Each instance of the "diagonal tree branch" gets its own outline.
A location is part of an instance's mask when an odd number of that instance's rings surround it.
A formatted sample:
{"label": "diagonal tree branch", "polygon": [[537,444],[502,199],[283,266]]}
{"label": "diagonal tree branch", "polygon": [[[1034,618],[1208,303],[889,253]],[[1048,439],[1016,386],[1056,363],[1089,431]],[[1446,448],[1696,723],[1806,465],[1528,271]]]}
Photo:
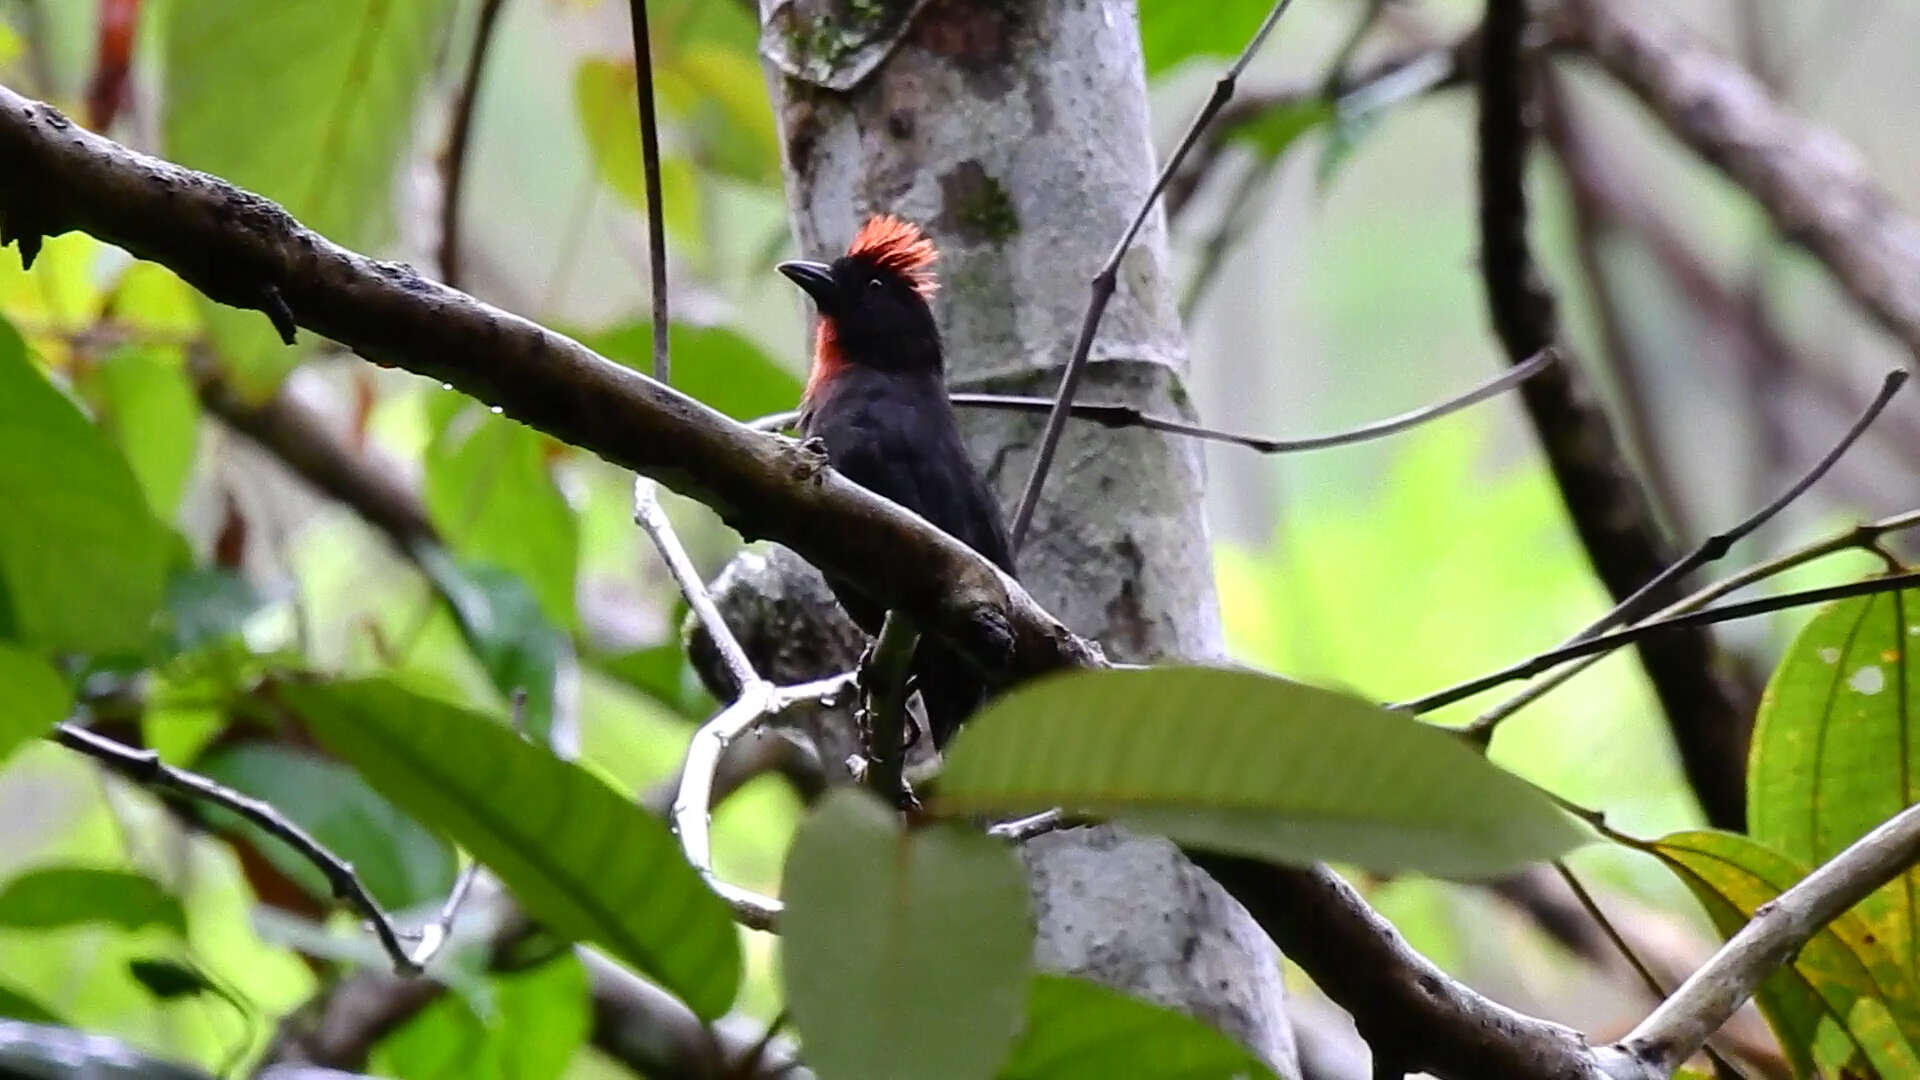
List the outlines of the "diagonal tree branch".
{"label": "diagonal tree branch", "polygon": [[[1516,361],[1554,343],[1558,333],[1554,301],[1534,261],[1528,241],[1524,173],[1529,137],[1526,115],[1530,69],[1521,42],[1529,24],[1526,0],[1489,0],[1480,45],[1480,209],[1483,270],[1493,325],[1509,356]],[[1571,519],[1598,577],[1617,602],[1631,596],[1673,561],[1607,417],[1578,378],[1577,367],[1567,362],[1522,387],[1522,395]],[[1738,831],[1745,823],[1745,749],[1754,695],[1723,674],[1728,664],[1705,631],[1692,630],[1663,637],[1638,649],[1641,662],[1663,707],[1689,781],[1711,823]],[[1647,599],[1661,607],[1677,599],[1677,590],[1665,589]]]}
{"label": "diagonal tree branch", "polygon": [[288,333],[297,322],[379,363],[400,366],[454,386],[528,424],[706,503],[744,535],[780,541],[816,564],[858,583],[878,601],[907,611],[923,629],[942,637],[986,667],[1017,676],[1100,662],[1097,647],[1069,632],[1014,582],[958,541],[831,471],[819,456],[788,440],[752,432],[682,394],[598,356],[578,343],[422,277],[404,265],[376,262],[333,245],[300,225],[272,203],[209,177],[137,153],[77,127],[56,110],[0,88],[0,230],[31,254],[41,236],[79,229],[168,267],[217,301],[269,311]]}
{"label": "diagonal tree branch", "polygon": [[1765,209],[1779,232],[1820,259],[1857,303],[1920,360],[1920,221],[1899,209],[1886,191],[1869,175],[1858,151],[1838,136],[1796,115],[1774,100],[1762,83],[1736,62],[1720,55],[1646,5],[1616,0],[1559,0],[1545,13],[1556,34],[1587,55],[1646,105],[1676,137],[1742,187]]}

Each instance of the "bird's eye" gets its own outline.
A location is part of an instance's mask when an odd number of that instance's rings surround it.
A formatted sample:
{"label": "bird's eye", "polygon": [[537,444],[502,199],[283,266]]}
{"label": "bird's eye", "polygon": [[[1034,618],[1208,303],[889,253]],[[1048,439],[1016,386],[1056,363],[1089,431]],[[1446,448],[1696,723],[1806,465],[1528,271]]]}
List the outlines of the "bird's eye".
{"label": "bird's eye", "polygon": [[870,291],[878,291],[883,287],[883,283],[880,278],[875,277],[869,279],[867,286]]}

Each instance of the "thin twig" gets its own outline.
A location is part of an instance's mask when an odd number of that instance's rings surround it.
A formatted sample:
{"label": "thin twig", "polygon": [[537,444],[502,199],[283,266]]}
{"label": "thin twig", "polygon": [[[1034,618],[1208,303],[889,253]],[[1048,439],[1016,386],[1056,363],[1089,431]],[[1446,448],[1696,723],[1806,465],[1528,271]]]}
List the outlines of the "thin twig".
{"label": "thin twig", "polygon": [[441,159],[442,183],[441,231],[439,257],[442,281],[451,287],[462,288],[464,275],[460,245],[460,210],[470,146],[472,125],[480,86],[498,18],[505,0],[484,0],[478,15],[468,64],[455,101],[447,147]]}
{"label": "thin twig", "polygon": [[919,636],[911,621],[902,612],[889,610],[879,633],[863,661],[859,674],[868,743],[866,749],[869,765],[867,783],[883,800],[904,810],[913,805],[913,797],[903,779],[908,724],[906,686]]}
{"label": "thin twig", "polygon": [[1709,625],[1840,599],[1906,589],[1920,584],[1920,571],[1909,571],[1858,581],[1811,589],[1669,616],[1544,652],[1500,670],[1390,708],[1418,715],[1451,704],[1505,683],[1528,678],[1572,659],[1608,653],[1664,632]]}
{"label": "thin twig", "polygon": [[653,354],[653,377],[662,384],[670,381],[668,293],[659,146],[653,87],[648,24],[645,0],[630,0],[630,15],[636,71],[636,87],[647,211]]}
{"label": "thin twig", "polygon": [[716,773],[728,747],[766,721],[804,704],[831,702],[854,686],[852,672],[793,687],[778,687],[757,678],[743,687],[736,701],[696,731],[688,747],[679,790],[671,808],[671,821],[688,861],[731,908],[736,921],[752,929],[774,931],[783,905],[777,900],[722,880],[713,869],[709,825]]}
{"label": "thin twig", "polygon": [[1061,810],[1053,809],[995,824],[986,829],[989,836],[1019,844],[1062,827],[1067,818]]}
{"label": "thin twig", "polygon": [[[1726,555],[1735,543],[1754,532],[1802,495],[1827,473],[1880,415],[1908,376],[1902,369],[1888,373],[1880,391],[1833,448],[1769,504],[1729,530],[1708,539],[1597,620],[1562,643],[1569,646],[1610,628],[1639,618],[1653,592]],[[1476,718],[1467,730],[1485,741],[1497,726],[1520,709],[1533,702],[1594,661],[1590,659],[1525,690]],[[1666,615],[1695,609],[1709,601],[1690,597],[1667,608]]]}
{"label": "thin twig", "polygon": [[[1522,364],[1510,367],[1458,396],[1402,414],[1326,435],[1284,439],[1232,433],[1144,413],[1136,406],[1111,403],[1074,403],[1070,410],[1074,418],[1095,422],[1111,428],[1137,427],[1248,448],[1265,455],[1321,450],[1392,436],[1492,398],[1541,373],[1559,358],[1554,350],[1544,350]],[[951,394],[951,402],[957,407],[1026,412],[1051,412],[1055,399],[1027,396],[972,393]],[[780,430],[797,421],[798,412],[783,412],[755,420],[749,425],[759,430]]]}
{"label": "thin twig", "polygon": [[142,786],[165,789],[222,807],[238,815],[290,846],[326,877],[336,897],[349,903],[371,922],[376,937],[393,962],[395,974],[406,976],[419,975],[420,965],[414,961],[391,917],[382,909],[351,867],[269,803],[249,797],[197,774],[167,765],[154,750],[135,749],[68,722],[58,724],[51,738],[67,748],[87,756]]}
{"label": "thin twig", "polygon": [[745,651],[725,621],[701,577],[677,536],[657,499],[655,482],[645,477],[637,477],[634,486],[634,519],[655,545],[680,591],[711,636],[728,671],[743,689],[750,683],[761,681]]}
{"label": "thin twig", "polygon": [[1063,432],[1069,409],[1088,360],[1092,341],[1117,284],[1118,267],[1171,178],[1212,119],[1231,98],[1238,78],[1293,0],[1277,0],[1240,55],[1214,85],[1213,91],[1171,155],[1130,223],[1091,283],[1091,297],[1076,344],[1061,378],[1056,400],[1049,414],[1029,477],[1023,490],[1010,531],[1011,545],[1016,555],[1022,544]]}
{"label": "thin twig", "polygon": [[1835,445],[1797,480],[1771,502],[1729,530],[1708,538],[1685,557],[1671,565],[1574,637],[1574,641],[1582,640],[1633,619],[1644,612],[1653,594],[1695,570],[1725,556],[1735,544],[1776,516],[1822,478],[1870,427],[1908,378],[1906,370],[1888,371],[1878,393]]}
{"label": "thin twig", "polygon": [[1833,920],[1920,859],[1920,807],[1911,807],[1887,821],[1753,913],[1748,923],[1617,1045],[1648,1065],[1650,1074],[1666,1076],[1701,1047],[1752,995],[1760,984]]}

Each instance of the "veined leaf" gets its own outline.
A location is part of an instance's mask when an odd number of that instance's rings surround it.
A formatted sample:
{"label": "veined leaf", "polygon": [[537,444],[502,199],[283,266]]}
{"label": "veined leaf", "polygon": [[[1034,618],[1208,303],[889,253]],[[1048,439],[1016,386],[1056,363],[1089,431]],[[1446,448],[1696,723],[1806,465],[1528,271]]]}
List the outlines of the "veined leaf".
{"label": "veined leaf", "polygon": [[[1920,590],[1845,599],[1821,610],[1796,638],[1770,680],[1756,722],[1748,776],[1749,832],[1757,840],[1808,866],[1822,864],[1891,816],[1920,800],[1920,733],[1912,729],[1920,705]],[[1911,975],[1920,975],[1915,956],[1920,950],[1920,870],[1912,870],[1874,893],[1856,909],[1885,952]]]}
{"label": "veined leaf", "polygon": [[1073,673],[1026,685],[991,704],[963,729],[950,748],[935,805],[949,814],[1022,813],[1056,807],[1107,818],[1198,846],[1284,862],[1344,861],[1379,870],[1414,870],[1456,877],[1487,876],[1564,853],[1584,841],[1584,834],[1538,790],[1486,761],[1455,735],[1340,693],[1248,672],[1203,668],[1157,668]]}
{"label": "veined leaf", "polygon": [[351,763],[368,782],[412,817],[458,842],[504,881],[532,915],[556,933],[597,944],[678,995],[703,1019],[715,1019],[732,1004],[741,976],[740,945],[729,912],[686,862],[668,828],[582,768],[526,741],[497,721],[379,679],[327,684],[286,684],[279,691],[327,746]]}
{"label": "veined leaf", "polygon": [[1007,845],[956,824],[904,831],[891,812],[863,792],[841,789],[829,794],[799,831],[785,865],[782,970],[787,1000],[811,1062],[823,1076],[846,1080],[986,1080],[1002,1062],[1021,1016],[1033,943],[1025,880],[1018,861]]}
{"label": "veined leaf", "polygon": [[[1870,1062],[1914,1062],[1913,1068],[1901,1067],[1882,1075],[1920,1075],[1920,1064],[1910,1045],[1920,1031],[1920,1003],[1914,983],[1855,909],[1841,915],[1807,943],[1790,966],[1769,977],[1755,999],[1789,1052],[1799,1074],[1812,1069],[1812,1049],[1823,1015],[1842,1027]],[[1730,937],[1744,926],[1756,909],[1804,877],[1807,867],[1751,838],[1712,830],[1671,834],[1652,846],[1651,852],[1676,873],[1701,902],[1723,937]]]}

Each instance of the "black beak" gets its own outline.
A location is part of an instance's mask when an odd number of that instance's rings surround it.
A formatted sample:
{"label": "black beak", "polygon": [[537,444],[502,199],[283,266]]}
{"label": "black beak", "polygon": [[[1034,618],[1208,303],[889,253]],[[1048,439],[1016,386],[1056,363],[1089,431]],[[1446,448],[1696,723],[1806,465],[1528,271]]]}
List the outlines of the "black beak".
{"label": "black beak", "polygon": [[806,261],[788,261],[778,264],[777,269],[810,295],[823,314],[832,314],[836,292],[831,266],[821,263]]}

